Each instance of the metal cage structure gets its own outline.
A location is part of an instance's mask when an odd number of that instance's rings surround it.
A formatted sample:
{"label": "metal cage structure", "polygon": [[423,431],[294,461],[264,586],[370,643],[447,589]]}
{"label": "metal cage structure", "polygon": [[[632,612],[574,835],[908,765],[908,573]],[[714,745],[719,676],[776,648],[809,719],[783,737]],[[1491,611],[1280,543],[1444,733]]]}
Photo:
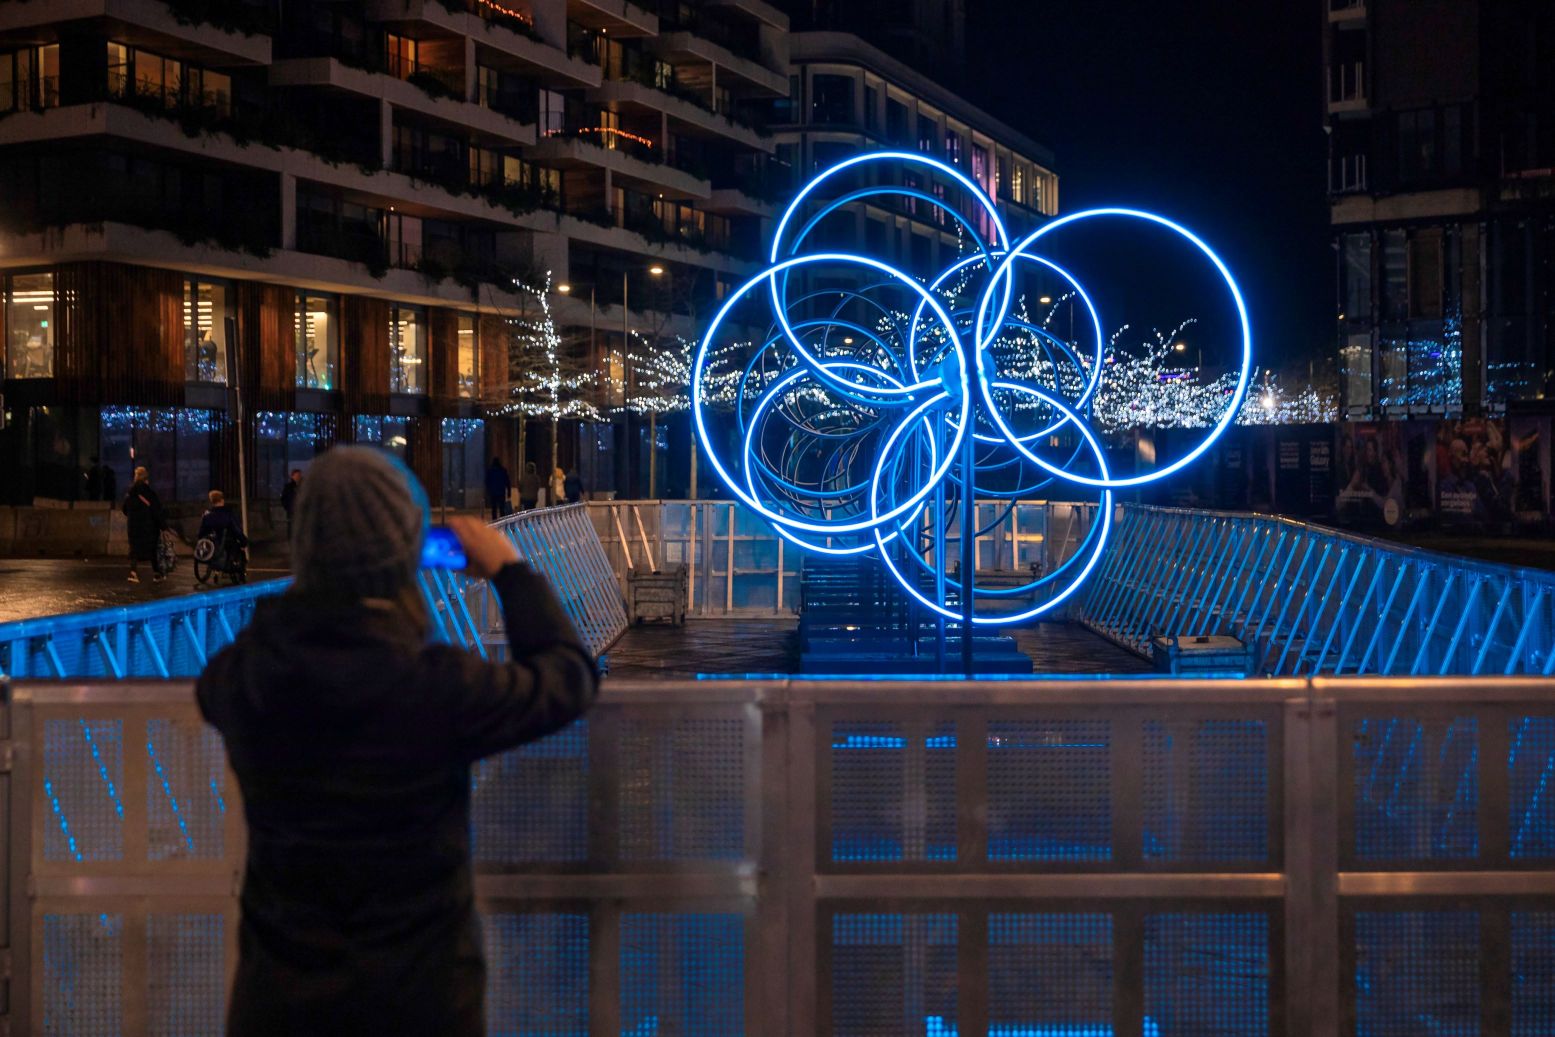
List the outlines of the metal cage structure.
{"label": "metal cage structure", "polygon": [[1078,616],[1087,626],[1137,653],[1148,654],[1153,637],[1228,634],[1253,647],[1256,672],[1279,676],[1382,674],[1398,676],[1555,674],[1555,573],[1503,566],[1419,550],[1280,517],[1129,505],[1122,507],[1112,548],[1088,587]]}
{"label": "metal cage structure", "polygon": [[[481,762],[472,773],[472,842],[489,967],[488,1032],[571,1037],[716,1034],[720,1037],[863,1037],[877,1034],[1153,1037],[1375,1037],[1432,1034],[1532,1037],[1555,1033],[1555,694],[1543,679],[1318,679],[1251,681],[784,682],[607,683],[595,711],[544,741]],[[5,697],[3,791],[9,834],[3,904],[9,1033],[62,1035],[219,1033],[235,953],[244,838],[237,790],[214,733],[201,726],[188,682],[16,682]]]}

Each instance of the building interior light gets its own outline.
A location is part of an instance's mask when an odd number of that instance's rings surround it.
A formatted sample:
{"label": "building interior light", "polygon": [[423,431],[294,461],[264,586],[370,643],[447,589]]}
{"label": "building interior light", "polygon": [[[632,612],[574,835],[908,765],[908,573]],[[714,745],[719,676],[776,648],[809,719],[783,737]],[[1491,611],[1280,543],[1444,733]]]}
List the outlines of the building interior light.
{"label": "building interior light", "polygon": [[562,283],[557,286],[558,293],[569,294],[571,290],[571,285],[567,283]]}

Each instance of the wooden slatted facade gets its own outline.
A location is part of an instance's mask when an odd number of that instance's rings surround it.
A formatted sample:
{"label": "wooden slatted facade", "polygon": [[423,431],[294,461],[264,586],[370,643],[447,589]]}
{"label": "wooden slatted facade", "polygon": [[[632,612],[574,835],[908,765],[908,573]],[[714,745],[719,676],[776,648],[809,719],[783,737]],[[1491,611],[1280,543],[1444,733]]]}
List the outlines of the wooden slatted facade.
{"label": "wooden slatted facade", "polygon": [[340,381],[347,413],[380,415],[388,412],[390,372],[389,335],[390,305],[386,300],[348,295],[342,301]]}
{"label": "wooden slatted facade", "polygon": [[57,326],[54,390],[57,403],[171,406],[184,402],[183,277],[174,271],[99,262],[63,264],[55,269],[56,322]]}

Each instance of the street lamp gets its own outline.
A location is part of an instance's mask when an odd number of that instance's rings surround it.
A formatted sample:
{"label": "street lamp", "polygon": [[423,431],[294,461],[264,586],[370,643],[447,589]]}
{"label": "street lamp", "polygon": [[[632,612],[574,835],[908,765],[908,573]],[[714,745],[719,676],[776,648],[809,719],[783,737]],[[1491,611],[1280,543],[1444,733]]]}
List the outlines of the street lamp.
{"label": "street lamp", "polygon": [[1040,305],[1050,305],[1052,302],[1052,296],[1044,295],[1038,299]]}

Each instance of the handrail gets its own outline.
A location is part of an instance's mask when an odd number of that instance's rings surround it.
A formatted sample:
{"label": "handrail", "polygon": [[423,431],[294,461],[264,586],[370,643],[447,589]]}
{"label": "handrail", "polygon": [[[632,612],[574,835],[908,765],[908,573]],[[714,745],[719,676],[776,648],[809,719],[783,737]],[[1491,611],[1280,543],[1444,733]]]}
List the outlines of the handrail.
{"label": "handrail", "polygon": [[[192,677],[248,623],[259,600],[285,592],[291,579],[280,579],[132,605],[0,624],[0,677],[61,679],[98,678],[114,679]],[[620,592],[601,545],[581,504],[523,512],[496,523],[526,561],[547,578],[591,653],[602,653],[627,626]],[[433,622],[434,637],[485,654],[505,640],[500,614],[487,583],[445,571],[423,571],[418,579]]]}
{"label": "handrail", "polygon": [[1555,573],[1474,560],[1392,543],[1279,516],[1127,505],[1121,508],[1112,547],[1084,595],[1077,615],[1090,628],[1139,654],[1150,655],[1154,638],[1232,635],[1253,649],[1256,672],[1273,675],[1371,674],[1412,675],[1555,675]]}

